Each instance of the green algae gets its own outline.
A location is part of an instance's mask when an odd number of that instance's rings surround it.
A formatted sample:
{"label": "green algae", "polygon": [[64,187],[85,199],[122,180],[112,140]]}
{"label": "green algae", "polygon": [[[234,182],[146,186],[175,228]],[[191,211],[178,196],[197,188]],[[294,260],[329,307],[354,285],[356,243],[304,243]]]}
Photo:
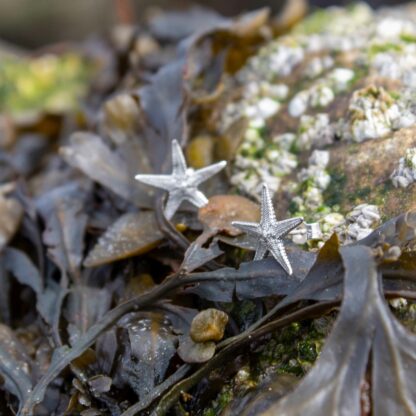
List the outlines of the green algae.
{"label": "green algae", "polygon": [[329,173],[331,177],[331,180],[327,189],[323,192],[324,200],[328,206],[341,205],[344,199],[345,193],[345,187],[347,182],[347,178],[345,174],[341,171],[337,169],[329,169]]}
{"label": "green algae", "polygon": [[294,323],[285,328],[274,336],[269,342],[265,344],[264,349],[258,354],[259,370],[264,371],[272,365],[278,374],[291,374],[299,377],[305,374],[308,369],[312,366],[321,351],[325,335],[320,328],[318,330],[313,321],[308,322]]}
{"label": "green algae", "polygon": [[324,9],[319,9],[309,16],[307,17],[294,28],[293,33],[296,34],[301,34],[308,35],[318,33],[322,31],[328,24],[331,18],[331,13]]}
{"label": "green algae", "polygon": [[400,39],[404,42],[409,43],[416,43],[416,36],[412,34],[408,33],[403,33],[400,35]]}
{"label": "green algae", "polygon": [[92,69],[85,59],[78,55],[68,53],[60,56],[52,55],[43,55],[38,58],[28,59],[13,57],[5,57],[0,63],[0,111],[15,115],[43,111],[57,113],[74,109],[78,107],[79,99],[85,96]]}
{"label": "green algae", "polygon": [[216,398],[212,402],[210,408],[204,410],[202,413],[203,416],[215,416],[221,414],[225,407],[231,402],[234,397],[233,389],[231,384],[226,384]]}
{"label": "green algae", "polygon": [[250,353],[250,365],[244,367],[249,373],[242,384],[238,374],[231,380],[225,384],[217,396],[203,412],[203,416],[218,416],[232,400],[243,397],[246,392],[260,384],[264,377],[272,371],[275,375],[294,375],[299,378],[309,370],[320,354],[326,337],[330,329],[335,316],[329,315],[315,320],[293,323],[272,335],[270,340],[268,341],[256,351]]}
{"label": "green algae", "polygon": [[399,52],[399,53],[403,51],[403,49],[402,45],[396,43],[390,42],[385,42],[387,43],[374,44],[369,47],[369,56],[372,57],[380,53],[389,52]]}

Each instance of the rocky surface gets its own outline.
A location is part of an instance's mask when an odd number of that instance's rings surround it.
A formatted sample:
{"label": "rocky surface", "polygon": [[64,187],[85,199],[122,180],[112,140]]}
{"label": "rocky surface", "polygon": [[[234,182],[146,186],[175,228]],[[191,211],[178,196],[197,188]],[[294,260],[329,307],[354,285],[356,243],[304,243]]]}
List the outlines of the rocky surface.
{"label": "rocky surface", "polygon": [[[310,222],[319,221],[325,239],[337,228],[348,242],[371,231],[381,218],[386,219],[416,206],[415,168],[416,90],[416,7],[412,5],[375,11],[361,3],[345,9],[335,7],[316,12],[299,24],[288,34],[267,43],[235,74],[225,81],[225,104],[218,119],[217,128],[222,138],[221,146],[228,142],[237,143],[237,151],[231,166],[231,181],[237,192],[258,200],[262,181],[275,193],[276,208],[281,216],[302,215]],[[355,213],[364,204],[377,213],[377,220],[354,221]]]}

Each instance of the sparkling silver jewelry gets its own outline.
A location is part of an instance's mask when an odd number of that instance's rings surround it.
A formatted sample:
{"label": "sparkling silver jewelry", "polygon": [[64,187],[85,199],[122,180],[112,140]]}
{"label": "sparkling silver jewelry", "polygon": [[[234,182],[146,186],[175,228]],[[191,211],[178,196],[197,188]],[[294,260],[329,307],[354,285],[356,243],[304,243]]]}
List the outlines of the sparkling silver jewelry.
{"label": "sparkling silver jewelry", "polygon": [[143,183],[166,190],[169,194],[165,209],[165,215],[168,219],[172,218],[175,213],[183,201],[188,201],[197,207],[201,207],[207,204],[208,200],[204,194],[197,189],[200,184],[213,176],[225,167],[227,162],[223,161],[213,164],[198,170],[188,168],[181,148],[177,140],[172,140],[172,173],[169,175],[155,175],[139,174],[135,176],[135,179]]}
{"label": "sparkling silver jewelry", "polygon": [[261,217],[260,223],[242,222],[233,222],[232,225],[258,238],[254,260],[262,259],[266,254],[268,250],[289,275],[294,274],[284,246],[282,238],[303,222],[303,218],[299,217],[280,221],[276,220],[272,202],[267,185],[263,184],[262,188]]}

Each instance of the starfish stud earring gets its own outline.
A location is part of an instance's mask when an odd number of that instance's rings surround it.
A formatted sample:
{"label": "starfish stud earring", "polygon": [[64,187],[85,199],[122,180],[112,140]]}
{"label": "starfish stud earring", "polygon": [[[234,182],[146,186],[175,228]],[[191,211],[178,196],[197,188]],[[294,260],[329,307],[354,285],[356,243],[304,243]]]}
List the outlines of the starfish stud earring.
{"label": "starfish stud earring", "polygon": [[169,175],[154,175],[140,174],[135,176],[135,179],[143,183],[159,188],[163,189],[169,193],[165,209],[165,216],[170,220],[183,201],[188,201],[197,207],[201,207],[207,204],[208,200],[202,192],[197,189],[200,184],[213,176],[225,167],[228,162],[222,161],[198,170],[188,168],[181,148],[177,140],[172,140],[172,173]]}
{"label": "starfish stud earring", "polygon": [[281,221],[277,221],[267,185],[263,184],[262,188],[261,217],[260,223],[242,222],[233,222],[232,225],[241,230],[258,238],[254,260],[259,260],[263,258],[269,250],[275,259],[289,275],[294,274],[284,246],[282,238],[303,222],[303,218],[299,217]]}

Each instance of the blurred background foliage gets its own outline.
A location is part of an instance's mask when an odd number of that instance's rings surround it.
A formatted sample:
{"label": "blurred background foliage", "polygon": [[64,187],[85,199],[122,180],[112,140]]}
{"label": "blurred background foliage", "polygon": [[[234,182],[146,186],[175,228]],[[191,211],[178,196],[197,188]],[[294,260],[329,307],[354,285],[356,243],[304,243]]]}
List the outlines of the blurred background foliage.
{"label": "blurred background foliage", "polygon": [[[82,40],[94,34],[105,34],[112,25],[119,23],[134,23],[142,21],[148,13],[152,13],[158,8],[176,10],[198,4],[215,10],[222,14],[230,16],[249,10],[267,6],[271,8],[273,12],[278,12],[283,4],[284,0],[197,0],[193,1],[187,0],[73,0],[69,1],[59,0],[0,0],[0,38],[13,44],[28,48],[37,48],[50,43],[72,40]],[[308,3],[313,7],[333,5],[346,5],[352,1],[312,0]],[[403,2],[399,0],[370,0],[366,2],[374,7],[390,4],[397,4]]]}

